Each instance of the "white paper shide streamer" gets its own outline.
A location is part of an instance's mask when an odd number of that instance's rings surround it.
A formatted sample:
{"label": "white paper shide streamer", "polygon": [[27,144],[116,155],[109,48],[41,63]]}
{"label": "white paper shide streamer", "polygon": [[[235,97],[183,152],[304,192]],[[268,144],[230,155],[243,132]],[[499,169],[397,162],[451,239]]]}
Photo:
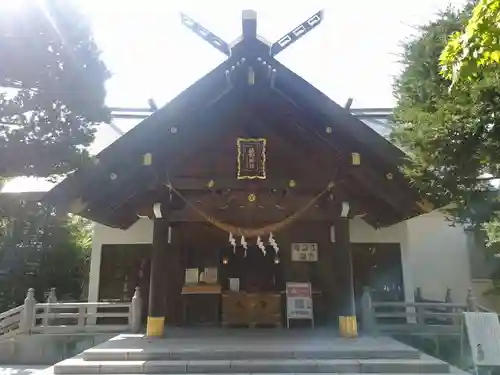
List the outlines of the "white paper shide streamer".
{"label": "white paper shide streamer", "polygon": [[236,241],[232,233],[230,233],[229,236],[229,242],[233,248],[233,254],[235,253],[236,249]]}
{"label": "white paper shide streamer", "polygon": [[241,239],[241,245],[244,249],[245,250],[244,255],[245,258],[247,255],[248,244],[247,243],[244,236],[242,236]]}
{"label": "white paper shide streamer", "polygon": [[268,243],[269,241],[269,244],[274,250],[276,254],[276,256],[279,252],[279,248],[274,238],[272,233],[270,233]]}
{"label": "white paper shide streamer", "polygon": [[260,237],[258,235],[256,243],[257,247],[261,250],[264,256],[267,254],[265,245],[264,244]]}

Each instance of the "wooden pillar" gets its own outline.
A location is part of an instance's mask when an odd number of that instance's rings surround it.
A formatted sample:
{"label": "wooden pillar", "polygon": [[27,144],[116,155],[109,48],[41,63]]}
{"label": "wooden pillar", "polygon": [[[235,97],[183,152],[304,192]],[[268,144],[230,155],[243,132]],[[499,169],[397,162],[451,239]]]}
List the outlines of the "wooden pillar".
{"label": "wooden pillar", "polygon": [[348,219],[347,214],[336,219],[334,225],[335,240],[336,244],[335,249],[337,257],[333,257],[340,263],[335,265],[335,271],[340,273],[338,280],[341,282],[343,292],[340,297],[339,326],[341,336],[348,337],[357,337],[357,332],[356,309],[355,302],[352,252],[350,238],[349,218]]}
{"label": "wooden pillar", "polygon": [[338,264],[335,265],[336,272],[341,271],[344,294],[342,301],[340,315],[343,316],[356,316],[355,305],[353,270],[352,255],[349,231],[349,219],[341,217],[334,222],[335,240],[336,244],[335,248],[338,253],[336,259],[337,261],[342,263],[342,265]]}
{"label": "wooden pillar", "polygon": [[154,220],[150,278],[149,297],[149,303],[147,323],[147,336],[152,337],[163,337],[164,333],[165,320],[166,316],[167,272],[165,272],[165,266],[167,262],[167,255],[170,247],[169,234],[169,223],[167,219],[160,217],[155,217]]}

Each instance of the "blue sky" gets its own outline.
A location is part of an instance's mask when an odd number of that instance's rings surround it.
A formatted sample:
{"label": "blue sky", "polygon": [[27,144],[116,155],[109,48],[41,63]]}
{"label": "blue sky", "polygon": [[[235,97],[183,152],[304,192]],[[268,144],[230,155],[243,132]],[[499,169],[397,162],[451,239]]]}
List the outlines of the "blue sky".
{"label": "blue sky", "polygon": [[[103,52],[102,56],[113,74],[107,85],[107,103],[111,106],[146,107],[148,98],[153,98],[159,105],[164,104],[192,83],[223,61],[223,55],[180,24],[180,11],[184,12],[228,42],[237,38],[241,31],[241,10],[254,8],[258,13],[258,33],[267,40],[274,41],[320,9],[325,9],[325,18],[322,25],[279,55],[278,59],[336,101],[343,103],[350,97],[354,98],[353,107],[389,107],[393,105],[392,88],[393,79],[400,69],[398,62],[401,42],[415,33],[413,26],[425,23],[436,16],[437,12],[450,4],[462,4],[464,0],[354,0],[348,1],[316,0],[298,1],[192,0],[76,0],[91,21],[97,42]],[[17,179],[7,184],[3,191],[46,190],[49,184],[34,179]],[[99,130],[91,152],[97,152],[114,141],[119,136],[105,124]],[[0,10],[20,4],[23,0],[0,0]],[[136,122],[122,121],[116,123],[124,130],[130,129]]]}

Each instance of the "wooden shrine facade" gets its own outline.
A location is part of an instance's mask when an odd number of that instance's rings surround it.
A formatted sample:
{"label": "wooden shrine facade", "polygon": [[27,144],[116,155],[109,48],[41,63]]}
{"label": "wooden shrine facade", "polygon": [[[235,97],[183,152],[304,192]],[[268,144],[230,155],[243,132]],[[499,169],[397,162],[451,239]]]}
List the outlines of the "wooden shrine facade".
{"label": "wooden shrine facade", "polygon": [[430,207],[419,196],[399,170],[405,159],[404,153],[332,100],[274,59],[275,55],[319,24],[323,14],[319,12],[274,44],[266,44],[256,34],[255,12],[245,10],[242,21],[243,36],[232,47],[183,15],[183,23],[229,57],[225,61],[96,156],[93,163],[75,172],[46,195],[46,201],[110,227],[127,229],[141,218],[154,220],[149,291],[148,334],[161,336],[168,303],[168,273],[185,273],[179,262],[169,256],[174,238],[194,236],[203,243],[203,229],[208,225],[221,233],[220,248],[258,247],[264,253],[279,254],[279,243],[273,244],[269,237],[281,235],[305,222],[305,227],[312,224],[333,229],[336,249],[334,263],[345,265],[336,271],[336,276],[346,288],[340,297],[345,299],[343,316],[354,316],[351,247],[349,237],[349,219],[361,218],[375,228],[389,226],[428,211]]}

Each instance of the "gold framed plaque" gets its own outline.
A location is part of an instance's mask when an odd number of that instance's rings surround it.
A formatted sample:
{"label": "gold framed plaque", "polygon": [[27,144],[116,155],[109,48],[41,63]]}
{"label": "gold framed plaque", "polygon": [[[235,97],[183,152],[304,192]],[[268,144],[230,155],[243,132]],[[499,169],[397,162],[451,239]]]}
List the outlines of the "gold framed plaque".
{"label": "gold framed plaque", "polygon": [[266,138],[237,138],[237,179],[266,179]]}

